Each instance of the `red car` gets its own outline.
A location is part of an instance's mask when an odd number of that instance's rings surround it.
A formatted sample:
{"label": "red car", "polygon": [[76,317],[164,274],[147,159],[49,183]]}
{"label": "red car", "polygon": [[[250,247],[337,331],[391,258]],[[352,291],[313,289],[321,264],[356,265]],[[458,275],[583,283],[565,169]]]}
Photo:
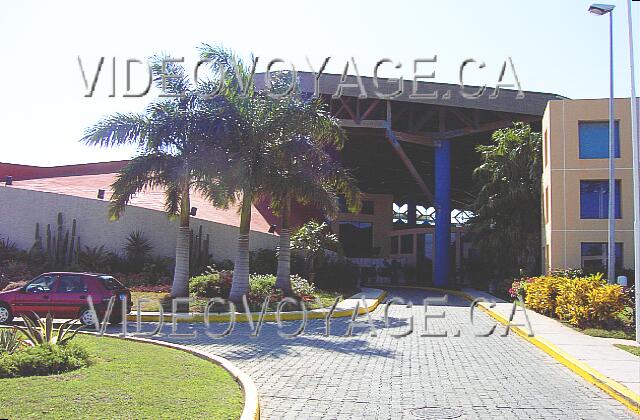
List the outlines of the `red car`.
{"label": "red car", "polygon": [[94,307],[101,321],[107,308],[110,298],[115,296],[115,302],[109,322],[115,324],[122,322],[122,301],[126,300],[128,314],[131,309],[131,293],[125,286],[113,277],[105,274],[62,272],[52,272],[40,275],[21,288],[0,293],[0,324],[10,323],[15,316],[25,315],[29,316],[34,312],[43,318],[49,312],[56,318],[64,318],[68,319],[77,318],[85,325],[93,325],[93,316],[88,306],[87,297],[91,296]]}

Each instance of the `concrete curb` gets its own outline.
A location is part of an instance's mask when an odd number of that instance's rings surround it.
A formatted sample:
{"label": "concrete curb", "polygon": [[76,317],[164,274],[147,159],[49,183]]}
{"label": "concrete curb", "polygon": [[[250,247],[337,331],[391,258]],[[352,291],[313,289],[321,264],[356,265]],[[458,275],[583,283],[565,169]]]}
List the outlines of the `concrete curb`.
{"label": "concrete curb", "polygon": [[[610,396],[623,404],[635,413],[640,414],[640,396],[626,387],[594,369],[565,352],[544,338],[530,337],[528,332],[521,328],[516,326],[509,327],[514,333],[537,347],[566,367],[590,383],[598,387]],[[394,286],[394,288],[403,288],[427,290],[448,293],[462,297],[472,302],[476,299],[462,291],[449,290],[429,287],[411,286]],[[484,312],[499,322],[503,325],[508,325],[508,319],[504,318],[501,314],[491,309],[489,303],[480,302],[477,306]]]}
{"label": "concrete curb", "polygon": [[[365,308],[360,306],[357,313],[361,315],[375,310],[387,295],[387,291],[376,289],[370,289],[373,291],[378,291],[378,295],[374,298],[364,300],[374,300],[373,304]],[[360,300],[363,298],[354,298],[357,294],[340,302],[331,318],[350,317],[353,315],[353,308],[340,308],[341,304],[348,300]],[[180,317],[175,320],[180,323],[200,323],[204,322],[204,315],[200,313],[192,314],[188,317]],[[307,311],[307,319],[324,319],[328,312],[328,308],[321,308]],[[303,319],[303,311],[281,312],[281,319],[287,321]],[[211,314],[209,317],[209,322],[230,322],[230,316],[225,314]],[[141,314],[141,322],[158,322],[159,318],[159,313],[157,314]],[[276,312],[266,312],[264,318],[264,322],[273,322],[277,321]],[[249,318],[246,313],[236,313],[235,322],[248,322]],[[259,321],[260,315],[259,311],[251,314],[252,321]],[[130,314],[126,317],[128,321],[137,321],[137,314]],[[172,314],[164,314],[164,322],[172,322]]]}
{"label": "concrete curb", "polygon": [[[240,420],[260,420],[260,414],[259,394],[256,386],[252,379],[243,371],[227,359],[201,350],[173,343],[136,337],[122,337],[116,334],[103,334],[107,337],[156,345],[186,352],[203,359],[214,363],[226,370],[242,388],[244,396],[244,407],[241,415]],[[97,336],[96,332],[81,332],[79,333]]]}

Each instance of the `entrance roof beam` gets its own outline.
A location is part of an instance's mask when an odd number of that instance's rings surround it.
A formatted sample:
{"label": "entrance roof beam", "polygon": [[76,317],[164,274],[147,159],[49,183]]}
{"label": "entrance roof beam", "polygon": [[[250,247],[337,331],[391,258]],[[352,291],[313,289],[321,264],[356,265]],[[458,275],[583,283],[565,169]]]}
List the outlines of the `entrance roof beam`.
{"label": "entrance roof beam", "polygon": [[398,155],[413,178],[421,190],[425,195],[429,203],[433,203],[435,201],[432,193],[407,155],[401,145],[398,138],[388,124],[386,130],[387,138],[394,150]]}

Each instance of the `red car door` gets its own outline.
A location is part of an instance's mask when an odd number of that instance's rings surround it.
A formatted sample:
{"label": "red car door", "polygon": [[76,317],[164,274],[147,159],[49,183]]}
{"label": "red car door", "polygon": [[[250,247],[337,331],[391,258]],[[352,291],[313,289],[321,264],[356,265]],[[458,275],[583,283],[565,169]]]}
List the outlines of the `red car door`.
{"label": "red car door", "polygon": [[51,298],[52,292],[56,286],[57,282],[58,276],[54,274],[44,274],[29,282],[16,297],[14,301],[14,310],[16,314],[30,314],[34,312],[43,318],[51,310]]}
{"label": "red car door", "polygon": [[82,307],[86,306],[87,301],[88,289],[86,281],[83,275],[79,274],[60,274],[55,292],[51,296],[51,309],[55,318],[77,318]]}

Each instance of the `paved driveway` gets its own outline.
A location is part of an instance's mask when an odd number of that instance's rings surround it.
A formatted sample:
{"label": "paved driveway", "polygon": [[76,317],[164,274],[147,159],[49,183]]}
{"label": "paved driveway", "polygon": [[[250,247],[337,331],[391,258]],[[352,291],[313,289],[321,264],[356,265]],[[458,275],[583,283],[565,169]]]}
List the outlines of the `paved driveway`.
{"label": "paved driveway", "polygon": [[[231,335],[221,339],[212,339],[206,336],[202,325],[181,325],[181,332],[199,332],[195,340],[164,339],[201,348],[229,359],[252,377],[259,388],[264,419],[363,418],[401,418],[414,419],[481,418],[492,419],[501,418],[596,419],[635,418],[625,407],[582,379],[524,340],[514,335],[501,337],[505,327],[498,326],[495,334],[488,337],[475,337],[472,331],[488,331],[495,322],[479,310],[474,312],[474,327],[470,325],[470,313],[468,301],[450,295],[447,306],[430,307],[428,313],[446,312],[445,319],[428,319],[429,333],[448,332],[448,337],[424,337],[425,326],[423,300],[426,296],[441,297],[431,292],[404,289],[390,290],[389,297],[397,296],[415,302],[417,306],[393,305],[389,309],[390,328],[384,328],[384,305],[371,314],[378,333],[373,337],[368,330],[356,329],[353,337],[344,337],[348,322],[344,319],[334,319],[331,324],[331,336],[324,337],[324,320],[311,320],[302,336],[290,340],[279,337],[276,324],[265,324],[258,338],[250,338],[248,325],[240,322]],[[402,338],[391,337],[408,329],[408,318],[414,316],[414,333]],[[298,324],[292,324],[286,327],[291,332]]]}

